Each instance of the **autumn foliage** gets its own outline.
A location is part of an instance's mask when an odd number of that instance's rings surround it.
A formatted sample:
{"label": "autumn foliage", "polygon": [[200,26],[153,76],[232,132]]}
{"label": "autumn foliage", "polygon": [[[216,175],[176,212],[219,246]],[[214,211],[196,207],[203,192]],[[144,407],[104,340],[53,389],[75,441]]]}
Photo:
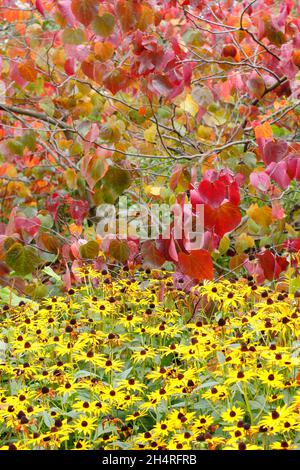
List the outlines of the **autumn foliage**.
{"label": "autumn foliage", "polygon": [[[231,276],[254,276],[257,282],[279,280],[286,271],[297,275],[300,245],[299,216],[300,146],[299,142],[300,48],[300,2],[264,0],[247,1],[223,0],[217,3],[201,0],[115,0],[111,1],[79,0],[1,0],[0,5],[0,218],[0,263],[1,283],[37,297],[46,295],[58,275],[63,281],[63,289],[77,283],[76,269],[87,262],[97,269],[116,269],[120,266],[139,267],[160,267],[168,262],[189,281],[209,279],[227,274]],[[141,200],[149,209],[153,203],[204,205],[204,238],[202,247],[191,252],[187,240],[175,241],[172,225],[169,239],[144,240],[135,238],[102,240],[96,233],[96,209],[101,203],[117,204],[121,195],[127,195],[132,206]]]}

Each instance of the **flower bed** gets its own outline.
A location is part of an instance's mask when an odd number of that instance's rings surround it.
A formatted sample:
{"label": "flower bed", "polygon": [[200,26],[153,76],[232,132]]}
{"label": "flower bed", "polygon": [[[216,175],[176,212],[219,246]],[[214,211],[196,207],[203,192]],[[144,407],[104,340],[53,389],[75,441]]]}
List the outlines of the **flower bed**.
{"label": "flower bed", "polygon": [[1,341],[0,440],[2,449],[243,449],[298,449],[300,424],[299,361],[300,312],[297,296],[254,285],[251,280],[209,282],[193,287],[188,295],[175,287],[171,273],[160,271],[124,272],[120,281],[104,273],[90,271],[81,272],[82,283],[80,288],[70,290],[65,297],[49,298],[38,303],[30,301],[15,307],[2,307],[0,337]]}

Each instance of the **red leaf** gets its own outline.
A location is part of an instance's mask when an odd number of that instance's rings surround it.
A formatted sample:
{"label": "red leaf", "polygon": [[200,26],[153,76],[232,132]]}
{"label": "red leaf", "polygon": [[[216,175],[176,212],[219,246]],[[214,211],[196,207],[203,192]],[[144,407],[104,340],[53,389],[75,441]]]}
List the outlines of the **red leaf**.
{"label": "red leaf", "polygon": [[263,149],[263,157],[266,164],[268,165],[272,162],[278,162],[282,160],[287,155],[288,151],[288,144],[284,141],[279,141],[275,142],[271,141],[268,141],[265,145]]}
{"label": "red leaf", "polygon": [[68,58],[65,63],[64,65],[64,69],[68,76],[74,75],[75,71],[75,59],[71,58]]}
{"label": "red leaf", "polygon": [[179,269],[185,274],[189,276],[194,279],[201,281],[205,279],[212,280],[214,275],[213,264],[211,256],[209,252],[205,250],[196,250],[188,254],[180,252],[178,256],[179,259],[178,264]]}
{"label": "red leaf", "polygon": [[40,0],[36,0],[36,8],[42,16],[45,16],[45,12],[42,1]]}
{"label": "red leaf", "polygon": [[33,237],[38,231],[41,224],[41,221],[36,217],[34,217],[30,219],[23,217],[20,216],[15,218],[15,227],[18,232],[21,233],[24,231]]}
{"label": "red leaf", "polygon": [[119,0],[116,5],[116,12],[122,27],[122,29],[125,33],[128,32],[134,27],[135,23],[135,15],[134,6],[130,0]]}
{"label": "red leaf", "polygon": [[268,280],[272,281],[274,279],[278,279],[280,273],[286,269],[288,265],[288,261],[284,257],[276,256],[270,251],[268,250],[263,253],[257,256],[259,260],[265,276]]}
{"label": "red leaf", "polygon": [[85,217],[87,216],[89,208],[89,205],[87,201],[77,200],[71,199],[71,201],[65,201],[70,204],[69,207],[70,216],[72,217],[77,225],[81,225]]}
{"label": "red leaf", "polygon": [[162,254],[158,250],[153,242],[149,240],[148,240],[143,243],[142,248],[142,253],[144,261],[147,266],[154,267],[159,267],[164,263],[165,259]]}
{"label": "red leaf", "polygon": [[114,70],[112,72],[107,75],[103,78],[103,83],[107,89],[111,91],[111,93],[116,94],[119,90],[123,90],[124,89],[128,86],[129,82],[129,78],[125,75],[124,71]]}
{"label": "red leaf", "polygon": [[221,237],[226,233],[229,232],[239,225],[241,218],[241,214],[239,208],[232,204],[228,202],[215,209],[207,205],[204,206],[204,224],[206,229],[212,230]]}
{"label": "red leaf", "polygon": [[92,80],[98,83],[102,83],[103,70],[103,66],[101,63],[94,61],[90,62],[84,61],[81,65],[81,69],[86,76]]}
{"label": "red leaf", "polygon": [[71,5],[71,9],[76,18],[83,24],[86,26],[88,26],[96,16],[98,11],[98,6],[99,0],[72,0]]}
{"label": "red leaf", "polygon": [[289,239],[285,241],[284,245],[288,251],[295,252],[299,252],[300,250],[300,237],[299,237],[295,239]]}
{"label": "red leaf", "polygon": [[57,220],[58,211],[61,204],[61,198],[58,192],[54,192],[52,195],[47,198],[46,203],[46,208],[49,212],[55,221]]}
{"label": "red leaf", "polygon": [[159,252],[164,256],[165,260],[173,262],[177,262],[178,260],[178,256],[177,252],[174,238],[171,233],[170,238],[163,238],[161,235],[156,241]]}
{"label": "red leaf", "polygon": [[204,204],[208,204],[210,206],[214,208],[219,207],[225,198],[226,196],[226,188],[224,184],[218,180],[214,182],[211,182],[207,180],[204,180],[199,184],[198,191],[202,200]]}

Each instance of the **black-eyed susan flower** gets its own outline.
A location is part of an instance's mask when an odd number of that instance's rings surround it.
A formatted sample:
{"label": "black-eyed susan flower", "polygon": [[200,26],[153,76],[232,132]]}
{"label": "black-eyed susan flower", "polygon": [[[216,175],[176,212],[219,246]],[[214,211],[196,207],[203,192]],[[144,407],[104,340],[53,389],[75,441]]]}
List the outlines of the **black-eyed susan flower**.
{"label": "black-eyed susan flower", "polygon": [[73,430],[78,433],[85,435],[90,435],[95,429],[97,425],[96,423],[96,419],[86,415],[80,415],[79,417],[74,424],[74,426]]}
{"label": "black-eyed susan flower", "polygon": [[259,378],[263,384],[268,386],[271,387],[281,389],[283,388],[283,377],[281,373],[277,371],[270,369],[268,370],[261,370],[258,375]]}
{"label": "black-eyed susan flower", "polygon": [[240,421],[243,417],[245,413],[245,411],[241,408],[233,405],[233,406],[224,411],[221,416],[223,420],[224,421],[228,423],[234,423]]}

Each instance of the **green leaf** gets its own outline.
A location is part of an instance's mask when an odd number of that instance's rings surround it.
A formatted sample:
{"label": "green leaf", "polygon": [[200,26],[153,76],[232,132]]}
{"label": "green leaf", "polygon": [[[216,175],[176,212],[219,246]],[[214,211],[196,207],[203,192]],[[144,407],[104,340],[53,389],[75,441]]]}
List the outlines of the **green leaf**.
{"label": "green leaf", "polygon": [[8,304],[14,306],[18,305],[21,301],[27,302],[27,299],[24,297],[20,297],[13,292],[9,287],[4,287],[0,289],[0,303],[3,304]]}
{"label": "green leaf", "polygon": [[82,29],[66,28],[63,32],[62,39],[64,44],[80,45],[81,44],[85,41],[85,34],[83,30]]}
{"label": "green leaf", "polygon": [[148,118],[139,114],[138,111],[134,110],[130,110],[128,114],[130,119],[137,124],[141,124],[147,120]]}
{"label": "green leaf", "polygon": [[52,279],[59,284],[62,284],[62,280],[60,276],[56,273],[55,272],[50,266],[46,266],[43,270],[43,272],[49,276]]}
{"label": "green leaf", "polygon": [[101,187],[97,186],[97,190],[99,187],[99,191],[95,200],[96,203],[107,203],[114,204],[117,199],[123,192],[126,189],[131,185],[131,179],[130,172],[126,170],[120,168],[110,167],[103,179],[101,181]]}
{"label": "green leaf", "polygon": [[130,249],[126,241],[114,240],[110,243],[109,251],[110,255],[116,260],[122,263],[125,263],[129,257],[130,253]]}
{"label": "green leaf", "polygon": [[49,293],[47,286],[43,284],[39,283],[40,284],[30,284],[25,287],[25,294],[36,300],[37,299],[41,299],[47,297]]}
{"label": "green leaf", "polygon": [[46,97],[39,101],[39,106],[49,117],[53,117],[55,110],[55,106],[52,99],[50,97],[46,96]]}
{"label": "green leaf", "polygon": [[11,139],[6,142],[7,147],[11,153],[15,154],[20,156],[23,155],[24,147],[24,143],[20,140],[15,140]]}
{"label": "green leaf", "polygon": [[99,246],[97,242],[92,240],[83,245],[81,245],[79,250],[82,257],[82,258],[89,259],[93,259],[97,257],[99,252]]}
{"label": "green leaf", "polygon": [[15,242],[8,250],[6,253],[6,262],[8,266],[14,270],[16,274],[21,276],[25,276],[32,273],[39,264],[40,264],[41,260],[37,254],[36,250],[32,247],[28,246],[23,246],[20,242]]}
{"label": "green leaf", "polygon": [[21,139],[24,146],[28,148],[29,150],[34,151],[36,147],[36,136],[34,132],[30,130],[23,134],[22,139]]}
{"label": "green leaf", "polygon": [[94,21],[92,23],[92,28],[96,34],[105,37],[109,36],[112,32],[115,25],[115,20],[114,16],[109,13],[105,13],[103,14],[105,15],[96,17]]}

